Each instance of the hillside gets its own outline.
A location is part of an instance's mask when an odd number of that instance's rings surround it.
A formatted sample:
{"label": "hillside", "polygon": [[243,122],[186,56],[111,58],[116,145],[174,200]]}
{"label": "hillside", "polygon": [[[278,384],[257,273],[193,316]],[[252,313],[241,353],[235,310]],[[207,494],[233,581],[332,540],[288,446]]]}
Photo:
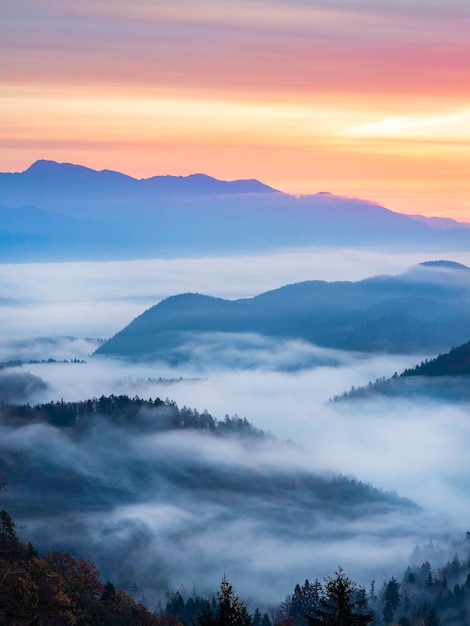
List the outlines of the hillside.
{"label": "hillside", "polygon": [[404,370],[399,376],[396,372],[391,378],[383,378],[370,383],[366,386],[357,387],[333,399],[337,401],[373,398],[382,395],[400,397],[417,395],[429,398],[435,398],[451,402],[470,402],[470,340],[462,345],[451,349],[448,353],[440,354],[435,358],[423,361],[414,367]]}
{"label": "hillside", "polygon": [[441,354],[434,359],[427,360],[414,368],[405,370],[401,376],[406,377],[418,376],[431,377],[454,376],[470,376],[470,341],[460,346],[455,347],[445,354]]}
{"label": "hillside", "polygon": [[78,165],[40,160],[22,173],[0,173],[0,261],[111,259],[144,258],[262,251],[304,246],[349,246],[399,250],[424,250],[431,251],[468,250],[470,246],[470,231],[459,224],[442,230],[440,222],[418,220],[392,211],[372,202],[322,193],[298,197],[283,193],[256,180],[221,181],[204,174],[185,176],[156,176],[140,180],[109,170],[97,171]]}
{"label": "hillside", "polygon": [[379,276],[356,282],[337,282],[311,281],[285,286],[249,299],[230,301],[198,294],[183,294],[168,298],[146,311],[99,348],[95,354],[136,359],[157,359],[176,364],[194,359],[193,346],[201,346],[215,334],[230,337],[246,334],[257,334],[275,338],[298,339],[326,347],[360,351],[375,351],[408,353],[446,349],[467,339],[470,316],[470,269],[462,265],[445,261],[422,263],[399,276]]}
{"label": "hillside", "polygon": [[105,576],[128,590],[133,584],[165,591],[188,573],[193,582],[220,575],[220,571],[238,571],[250,575],[267,567],[281,576],[292,564],[288,553],[273,566],[259,560],[260,550],[266,554],[276,546],[279,551],[288,552],[293,542],[302,542],[302,551],[313,550],[318,541],[349,540],[367,520],[387,528],[390,519],[419,512],[414,503],[351,478],[338,475],[322,475],[311,470],[309,457],[296,445],[280,442],[238,417],[219,419],[186,407],[178,408],[172,401],[131,399],[126,396],[109,396],[72,403],[58,402],[32,406],[2,406],[0,412],[0,455],[9,490],[2,497],[6,509],[25,529],[23,535],[42,549],[75,550],[86,558],[93,558]]}

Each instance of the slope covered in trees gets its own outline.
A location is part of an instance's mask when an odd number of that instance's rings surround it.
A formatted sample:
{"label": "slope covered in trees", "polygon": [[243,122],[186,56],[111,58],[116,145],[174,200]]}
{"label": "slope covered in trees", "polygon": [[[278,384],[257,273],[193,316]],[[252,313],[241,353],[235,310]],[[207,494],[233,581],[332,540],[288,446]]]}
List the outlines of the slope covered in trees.
{"label": "slope covered in trees", "polygon": [[447,349],[467,339],[470,314],[470,269],[460,264],[442,261],[421,264],[399,276],[378,276],[356,282],[335,282],[311,281],[285,286],[252,298],[232,301],[196,294],[184,294],[168,298],[143,313],[98,349],[96,355],[124,357],[131,359],[157,359],[176,364],[194,359],[194,355],[202,352],[213,336],[234,336],[251,333],[274,338],[299,339],[325,347],[350,350],[412,353],[417,351]]}
{"label": "slope covered in trees", "polygon": [[437,357],[433,359],[425,361],[413,368],[405,370],[401,375],[405,377],[418,376],[432,377],[453,376],[470,376],[470,341],[460,346],[455,347],[445,354],[441,354]]}
{"label": "slope covered in trees", "polygon": [[450,401],[458,402],[470,400],[470,341],[462,345],[453,348],[447,353],[438,355],[436,358],[424,360],[413,368],[405,369],[399,376],[396,372],[391,378],[381,378],[366,386],[354,388],[340,396],[336,396],[334,400],[346,400],[371,398],[378,395],[393,396],[420,395],[432,397],[436,397]]}
{"label": "slope covered in trees", "polygon": [[[0,457],[11,488],[5,496],[5,506],[26,529],[27,536],[42,550],[77,550],[87,558],[93,558],[105,575],[127,590],[133,583],[156,590],[171,586],[173,580],[188,577],[188,559],[195,576],[203,580],[222,566],[249,576],[258,568],[264,569],[269,563],[248,548],[254,541],[261,554],[275,546],[282,552],[294,541],[311,551],[318,541],[345,541],[362,532],[361,524],[377,523],[385,529],[397,515],[405,524],[420,511],[412,502],[351,477],[313,472],[309,458],[296,444],[282,442],[252,426],[246,419],[235,416],[218,420],[205,411],[201,413],[166,400],[145,400],[123,396],[101,397],[83,401],[0,407]],[[233,537],[244,537],[239,549],[233,553]],[[293,565],[286,554],[286,562],[273,566],[282,570]],[[345,521],[355,521],[357,530],[349,528]]]}
{"label": "slope covered in trees", "polygon": [[[104,585],[101,574],[93,562],[68,552],[50,551],[41,555],[33,544],[21,541],[16,524],[7,511],[0,510],[0,623],[9,625],[34,624],[38,626],[95,624],[105,626],[135,625],[140,626],[277,626],[349,626],[370,624],[380,626],[395,624],[402,626],[467,626],[470,619],[470,533],[461,541],[440,547],[441,554],[436,567],[427,559],[419,562],[420,552],[440,554],[432,544],[415,550],[412,565],[408,566],[400,580],[393,576],[378,585],[372,580],[368,589],[359,585],[339,567],[333,576],[297,584],[281,604],[271,606],[263,613],[256,607],[256,592],[252,598],[251,613],[242,599],[235,593],[233,585],[224,573],[216,597],[204,597],[195,592],[186,598],[179,591],[167,593],[166,605],[152,612],[145,605],[108,582]],[[455,554],[444,563],[441,556],[450,548]],[[0,494],[5,488],[5,481],[0,474]]]}
{"label": "slope covered in trees", "polygon": [[137,626],[176,626],[177,622],[165,616],[152,615],[144,605],[110,583],[103,584],[100,573],[93,562],[69,553],[51,551],[41,556],[32,544],[26,544],[19,540],[15,522],[6,511],[0,510],[0,623],[10,626],[30,625],[43,626],[61,626],[86,625],[115,626],[129,624]]}

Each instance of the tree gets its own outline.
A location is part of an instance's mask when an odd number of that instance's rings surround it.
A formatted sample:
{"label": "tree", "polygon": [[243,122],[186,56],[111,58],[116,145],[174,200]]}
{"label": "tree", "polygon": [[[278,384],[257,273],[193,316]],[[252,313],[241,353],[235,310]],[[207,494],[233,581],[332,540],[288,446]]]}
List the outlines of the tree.
{"label": "tree", "polygon": [[203,601],[202,607],[200,611],[196,621],[198,626],[215,626],[215,616],[209,601]]}
{"label": "tree", "polygon": [[383,618],[385,623],[388,624],[393,622],[393,615],[396,609],[399,607],[401,599],[400,590],[400,584],[393,576],[388,583],[384,583],[384,588],[382,593],[383,609]]}
{"label": "tree", "polygon": [[293,594],[287,598],[285,603],[287,618],[295,622],[296,626],[305,626],[307,616],[314,614],[319,604],[322,591],[322,585],[317,579],[312,583],[307,579],[302,587],[298,584],[295,586]]}
{"label": "tree", "polygon": [[217,594],[217,609],[215,617],[215,626],[252,626],[251,619],[247,611],[245,606],[242,602],[235,594],[232,585],[224,574],[221,582],[219,590]]}
{"label": "tree", "polygon": [[14,560],[20,557],[22,551],[20,542],[16,530],[16,525],[9,514],[3,509],[0,513],[0,558],[10,560]]}
{"label": "tree", "polygon": [[365,590],[357,587],[356,583],[345,575],[343,569],[339,567],[334,578],[330,577],[326,578],[323,594],[320,600],[319,606],[313,616],[307,616],[307,620],[311,626],[362,626],[369,623],[373,620],[373,614],[368,608]]}
{"label": "tree", "polygon": [[261,626],[272,626],[272,623],[267,613],[264,613],[263,616]]}
{"label": "tree", "polygon": [[252,625],[255,626],[261,626],[262,620],[262,615],[258,608],[256,608],[254,614],[253,612],[252,621]]}

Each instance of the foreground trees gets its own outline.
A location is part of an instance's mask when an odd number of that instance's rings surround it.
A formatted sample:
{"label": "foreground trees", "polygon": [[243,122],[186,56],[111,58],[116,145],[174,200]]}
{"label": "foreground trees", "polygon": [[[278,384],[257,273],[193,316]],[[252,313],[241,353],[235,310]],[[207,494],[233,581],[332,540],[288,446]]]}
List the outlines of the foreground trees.
{"label": "foreground trees", "polygon": [[224,574],[217,596],[217,610],[214,619],[214,626],[251,626],[252,622],[250,617],[244,604],[235,594],[232,585]]}
{"label": "foreground trees", "polygon": [[[64,626],[87,625],[114,626],[131,624],[137,626],[169,626],[161,616],[154,616],[142,605],[120,590],[115,590],[112,584],[103,585],[100,575],[95,565],[90,561],[75,557],[69,553],[49,552],[41,559],[32,545],[26,545],[19,540],[14,522],[6,511],[0,511],[0,623],[12,626],[28,625],[41,626]],[[178,626],[174,620],[171,626]]]}
{"label": "foreground trees", "polygon": [[307,620],[310,626],[360,626],[365,625],[373,621],[373,614],[368,608],[367,598],[364,588],[357,587],[356,583],[346,576],[340,566],[334,577],[329,577],[325,579],[325,584],[317,606],[313,611],[311,615],[307,615]]}

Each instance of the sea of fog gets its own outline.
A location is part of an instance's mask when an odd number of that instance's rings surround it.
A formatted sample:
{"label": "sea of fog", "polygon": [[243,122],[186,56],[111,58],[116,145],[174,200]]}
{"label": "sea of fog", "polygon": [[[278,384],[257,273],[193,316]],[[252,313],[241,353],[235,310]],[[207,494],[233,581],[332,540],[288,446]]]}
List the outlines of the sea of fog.
{"label": "sea of fog", "polygon": [[[377,274],[400,273],[412,265],[430,258],[353,251],[307,250],[266,256],[95,263],[0,265],[2,339],[0,345],[0,359],[85,359],[86,363],[37,363],[22,367],[47,383],[47,389],[32,392],[29,402],[60,400],[73,401],[104,395],[126,393],[132,396],[170,398],[180,405],[208,411],[219,419],[237,414],[282,440],[292,440],[296,445],[287,456],[276,446],[266,450],[263,462],[307,467],[318,473],[342,473],[414,500],[421,509],[406,519],[352,521],[348,540],[324,539],[306,545],[286,535],[284,542],[267,534],[269,519],[235,516],[229,533],[210,523],[212,512],[200,502],[202,519],[192,505],[155,510],[148,500],[130,508],[110,510],[107,518],[95,523],[108,526],[107,541],[118,542],[122,519],[131,519],[136,529],[153,538],[146,546],[146,558],[151,558],[153,541],[160,560],[165,553],[158,539],[163,537],[171,564],[163,584],[190,589],[195,585],[215,589],[222,575],[216,564],[229,563],[237,590],[249,597],[254,588],[263,602],[277,602],[298,582],[331,573],[340,564],[363,581],[386,574],[400,575],[416,544],[461,537],[468,528],[470,458],[467,451],[470,434],[469,406],[418,399],[380,399],[349,403],[332,403],[327,400],[357,385],[402,371],[429,355],[367,355],[323,349],[296,341],[274,341],[254,336],[240,342],[223,336],[208,337],[206,347],[198,345],[199,359],[179,370],[160,363],[133,364],[90,357],[100,339],[109,337],[150,306],[167,296],[190,290],[228,298],[247,297],[289,283],[312,279],[355,280]],[[171,546],[169,527],[195,523],[210,526],[183,546]],[[250,462],[236,445],[222,450],[236,462]],[[197,443],[188,440],[176,454],[196,454]],[[448,254],[446,258],[470,265],[470,254]],[[77,536],[72,527],[61,531],[73,541]],[[119,471],[117,457],[113,457],[109,472]],[[66,445],[59,435],[50,446]],[[147,584],[146,597],[152,594],[152,584]],[[204,449],[204,454],[219,454]]]}
{"label": "sea of fog", "polygon": [[[230,299],[249,297],[287,284],[309,280],[359,280],[373,275],[401,273],[416,263],[437,258],[435,254],[416,253],[403,255],[346,249],[320,249],[316,248],[265,255],[131,261],[21,264],[0,264],[0,322],[5,337],[34,337],[40,335],[65,335],[108,338],[147,308],[168,296],[188,292],[196,292]],[[439,253],[438,257],[470,265],[470,253]]]}

